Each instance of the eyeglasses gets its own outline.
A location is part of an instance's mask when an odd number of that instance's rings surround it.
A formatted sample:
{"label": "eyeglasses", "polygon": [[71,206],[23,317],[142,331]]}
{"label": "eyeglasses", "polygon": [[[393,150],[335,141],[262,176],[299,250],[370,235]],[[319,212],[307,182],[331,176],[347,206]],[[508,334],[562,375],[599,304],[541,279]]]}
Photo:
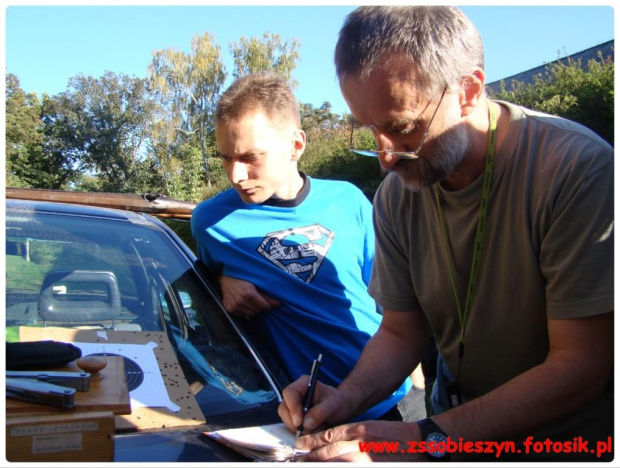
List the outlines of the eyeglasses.
{"label": "eyeglasses", "polygon": [[442,93],[438,104],[431,118],[419,144],[416,150],[412,152],[407,151],[403,152],[399,151],[393,151],[390,149],[373,151],[357,149],[352,148],[353,144],[353,138],[354,126],[352,124],[349,147],[349,151],[362,155],[372,157],[378,157],[382,153],[386,153],[400,158],[411,159],[417,159],[425,141],[435,116],[440,106],[447,89],[447,87],[445,87]]}

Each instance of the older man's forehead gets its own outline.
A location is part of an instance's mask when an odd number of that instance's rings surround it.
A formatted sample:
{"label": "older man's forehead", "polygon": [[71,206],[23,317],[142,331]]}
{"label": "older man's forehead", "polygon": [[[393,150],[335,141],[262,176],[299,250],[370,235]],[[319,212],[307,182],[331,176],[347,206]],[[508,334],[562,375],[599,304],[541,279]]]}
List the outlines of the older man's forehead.
{"label": "older man's forehead", "polygon": [[423,111],[429,100],[428,94],[418,92],[411,74],[407,75],[388,73],[382,73],[378,72],[365,79],[352,77],[341,83],[341,90],[355,120],[364,125],[372,124],[378,126],[382,126],[388,123],[398,123],[398,121],[412,120]]}

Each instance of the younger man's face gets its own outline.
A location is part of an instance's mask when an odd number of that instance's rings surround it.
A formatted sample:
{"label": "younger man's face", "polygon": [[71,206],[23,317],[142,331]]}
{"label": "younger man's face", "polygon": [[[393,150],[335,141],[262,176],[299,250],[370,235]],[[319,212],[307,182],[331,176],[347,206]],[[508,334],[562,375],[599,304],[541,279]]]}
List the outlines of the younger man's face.
{"label": "younger man's face", "polygon": [[247,113],[239,120],[232,122],[220,122],[215,130],[217,150],[222,160],[224,169],[231,184],[245,203],[252,204],[262,203],[275,195],[282,199],[293,199],[297,194],[294,184],[298,177],[297,162],[305,146],[305,134],[293,125],[276,125],[261,109]]}

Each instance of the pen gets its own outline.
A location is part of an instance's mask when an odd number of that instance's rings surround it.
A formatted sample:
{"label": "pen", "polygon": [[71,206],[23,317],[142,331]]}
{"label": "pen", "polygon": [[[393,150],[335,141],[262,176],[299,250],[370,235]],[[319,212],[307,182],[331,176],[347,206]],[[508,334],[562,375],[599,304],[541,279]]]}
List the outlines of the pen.
{"label": "pen", "polygon": [[312,404],[312,400],[321,365],[322,358],[322,354],[319,354],[317,359],[313,361],[313,363],[308,384],[307,393],[306,391],[302,418],[302,422],[297,430],[296,439],[300,436],[303,429],[303,420],[306,414],[310,408]]}

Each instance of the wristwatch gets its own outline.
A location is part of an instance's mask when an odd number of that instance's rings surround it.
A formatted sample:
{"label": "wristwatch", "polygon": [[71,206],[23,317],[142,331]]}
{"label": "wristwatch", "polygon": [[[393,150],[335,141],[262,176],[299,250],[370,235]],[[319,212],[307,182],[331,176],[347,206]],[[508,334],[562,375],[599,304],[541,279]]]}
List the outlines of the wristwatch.
{"label": "wristwatch", "polygon": [[450,455],[447,449],[447,435],[431,418],[424,418],[424,419],[417,421],[421,434],[421,440],[425,442],[426,451],[425,452],[427,458],[432,461],[449,461]]}

